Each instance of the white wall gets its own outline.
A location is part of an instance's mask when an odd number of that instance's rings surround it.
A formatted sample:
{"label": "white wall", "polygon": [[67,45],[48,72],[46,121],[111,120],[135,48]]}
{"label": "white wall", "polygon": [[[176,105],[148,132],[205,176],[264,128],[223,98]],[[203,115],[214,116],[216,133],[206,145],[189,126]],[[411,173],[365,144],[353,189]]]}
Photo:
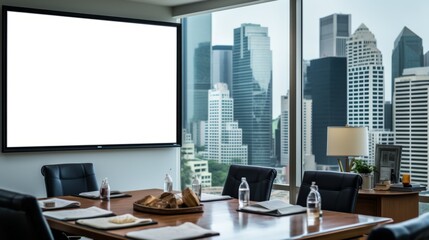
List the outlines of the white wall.
{"label": "white wall", "polygon": [[[180,168],[179,160],[180,156],[178,148],[158,148],[156,149],[105,150],[49,152],[23,153],[0,153],[0,188],[22,192],[42,197],[46,196],[44,182],[40,170],[43,165],[48,164],[82,162],[90,162],[94,164],[96,174],[99,181],[104,177],[108,177],[112,189],[119,190],[130,190],[146,188],[162,188],[164,175],[170,168],[175,182],[174,188],[178,189],[179,174]],[[36,0],[0,0],[1,5],[17,6],[74,12],[125,17],[175,22],[177,20],[172,18],[170,9],[131,1],[111,0]]]}

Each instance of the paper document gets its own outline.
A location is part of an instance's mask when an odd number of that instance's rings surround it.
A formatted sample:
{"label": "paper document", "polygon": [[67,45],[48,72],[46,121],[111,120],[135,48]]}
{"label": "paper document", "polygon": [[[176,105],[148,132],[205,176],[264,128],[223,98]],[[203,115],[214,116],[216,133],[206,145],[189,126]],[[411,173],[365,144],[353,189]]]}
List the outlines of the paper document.
{"label": "paper document", "polygon": [[51,210],[65,208],[79,207],[80,206],[80,202],[67,200],[56,198],[48,198],[50,199],[38,200],[38,202],[39,206],[44,210]]}
{"label": "paper document", "polygon": [[201,196],[201,202],[207,202],[214,201],[225,200],[232,199],[232,197],[227,195],[219,195],[204,193],[202,193]]}
{"label": "paper document", "polygon": [[125,236],[135,239],[154,240],[163,240],[167,239],[172,240],[176,240],[193,239],[201,237],[207,237],[216,235],[220,235],[218,232],[206,229],[199,226],[190,222],[185,223],[178,226],[170,227],[171,226],[165,227],[155,228],[137,231],[129,232]]}
{"label": "paper document", "polygon": [[115,216],[111,217],[107,217],[87,219],[80,219],[75,222],[82,225],[84,225],[89,226],[95,228],[107,230],[108,229],[114,229],[130,227],[145,225],[154,224],[158,223],[149,218],[139,218],[135,217],[131,214],[125,214],[123,215]]}
{"label": "paper document", "polygon": [[241,211],[265,214],[269,215],[280,216],[293,214],[305,212],[307,208],[297,205],[293,205],[277,199],[266,201],[265,201],[250,205],[243,208],[238,211]]}
{"label": "paper document", "polygon": [[43,215],[60,220],[73,220],[89,218],[102,217],[114,215],[113,212],[99,208],[94,206],[95,207],[84,208],[65,210],[55,211],[43,212]]}
{"label": "paper document", "polygon": [[[83,192],[78,194],[79,197],[89,198],[96,199],[100,198],[100,194],[99,191],[91,191],[89,192]],[[114,198],[121,197],[130,196],[129,194],[123,193],[119,191],[111,191],[110,196],[110,198]]]}

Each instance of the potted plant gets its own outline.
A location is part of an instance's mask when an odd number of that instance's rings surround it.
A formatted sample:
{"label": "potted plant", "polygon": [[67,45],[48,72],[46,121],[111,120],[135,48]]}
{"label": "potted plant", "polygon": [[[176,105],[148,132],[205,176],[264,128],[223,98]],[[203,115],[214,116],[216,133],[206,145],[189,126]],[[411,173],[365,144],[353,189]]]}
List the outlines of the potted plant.
{"label": "potted plant", "polygon": [[363,180],[362,185],[362,190],[369,190],[373,188],[373,174],[375,170],[376,172],[376,168],[374,165],[370,165],[365,161],[361,159],[354,159],[352,162],[352,167],[351,169],[352,171],[360,174]]}

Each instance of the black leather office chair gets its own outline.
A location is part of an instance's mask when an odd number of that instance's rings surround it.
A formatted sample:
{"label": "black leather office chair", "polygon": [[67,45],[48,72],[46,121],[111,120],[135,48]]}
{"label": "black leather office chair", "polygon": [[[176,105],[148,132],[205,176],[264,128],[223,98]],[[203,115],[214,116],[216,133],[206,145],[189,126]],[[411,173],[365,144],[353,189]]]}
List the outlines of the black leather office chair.
{"label": "black leather office chair", "polygon": [[82,192],[93,191],[98,191],[98,186],[92,163],[75,163],[73,164],[68,164],[46,165],[41,168],[41,172],[45,179],[45,185],[48,198],[49,197],[59,196],[70,195],[78,194]]}
{"label": "black leather office chair", "polygon": [[41,210],[35,197],[6,190],[0,189],[0,239],[17,240],[31,239],[34,240],[54,240],[53,236],[47,223],[41,212]]}
{"label": "black leather office chair", "polygon": [[274,180],[276,178],[277,172],[275,169],[271,168],[255,166],[243,165],[231,165],[229,169],[228,175],[224,185],[222,195],[228,195],[234,198],[238,198],[238,189],[241,182],[241,178],[245,176],[250,188],[250,201],[265,201],[269,200]]}
{"label": "black leather office chair", "polygon": [[312,182],[315,182],[318,187],[322,202],[322,210],[329,210],[343,212],[353,213],[355,209],[359,188],[362,183],[362,179],[360,175],[354,173],[350,173],[327,171],[305,171],[300,189],[298,194],[297,205],[306,206],[306,200],[309,193]]}
{"label": "black leather office chair", "polygon": [[379,227],[374,228],[370,233],[367,240],[382,240],[386,239],[393,240],[425,240],[429,239],[429,213],[425,213],[416,218],[401,222],[393,224],[389,224],[383,225]]}

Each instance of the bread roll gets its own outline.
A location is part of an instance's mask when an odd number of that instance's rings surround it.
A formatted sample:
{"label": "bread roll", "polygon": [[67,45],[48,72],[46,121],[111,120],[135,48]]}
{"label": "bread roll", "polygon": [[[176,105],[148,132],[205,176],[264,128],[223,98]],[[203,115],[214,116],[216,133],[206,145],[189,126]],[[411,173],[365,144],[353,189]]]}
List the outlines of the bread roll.
{"label": "bread roll", "polygon": [[187,207],[192,207],[199,206],[200,204],[199,198],[196,195],[191,189],[187,188],[185,188],[182,192],[182,199],[184,203]]}
{"label": "bread roll", "polygon": [[168,204],[168,202],[166,202],[160,199],[157,199],[155,200],[148,205],[149,207],[160,208],[167,208]]}
{"label": "bread roll", "polygon": [[172,198],[170,198],[168,202],[168,204],[170,208],[177,208],[179,207],[177,201],[178,200],[174,197]]}
{"label": "bread roll", "polygon": [[156,197],[152,195],[147,195],[149,196],[146,196],[142,199],[138,201],[138,203],[143,205],[146,206],[150,205],[151,203],[157,199]]}
{"label": "bread roll", "polygon": [[168,202],[170,199],[175,198],[175,195],[173,193],[167,192],[165,192],[161,194],[159,198],[160,199],[164,200],[164,201]]}

